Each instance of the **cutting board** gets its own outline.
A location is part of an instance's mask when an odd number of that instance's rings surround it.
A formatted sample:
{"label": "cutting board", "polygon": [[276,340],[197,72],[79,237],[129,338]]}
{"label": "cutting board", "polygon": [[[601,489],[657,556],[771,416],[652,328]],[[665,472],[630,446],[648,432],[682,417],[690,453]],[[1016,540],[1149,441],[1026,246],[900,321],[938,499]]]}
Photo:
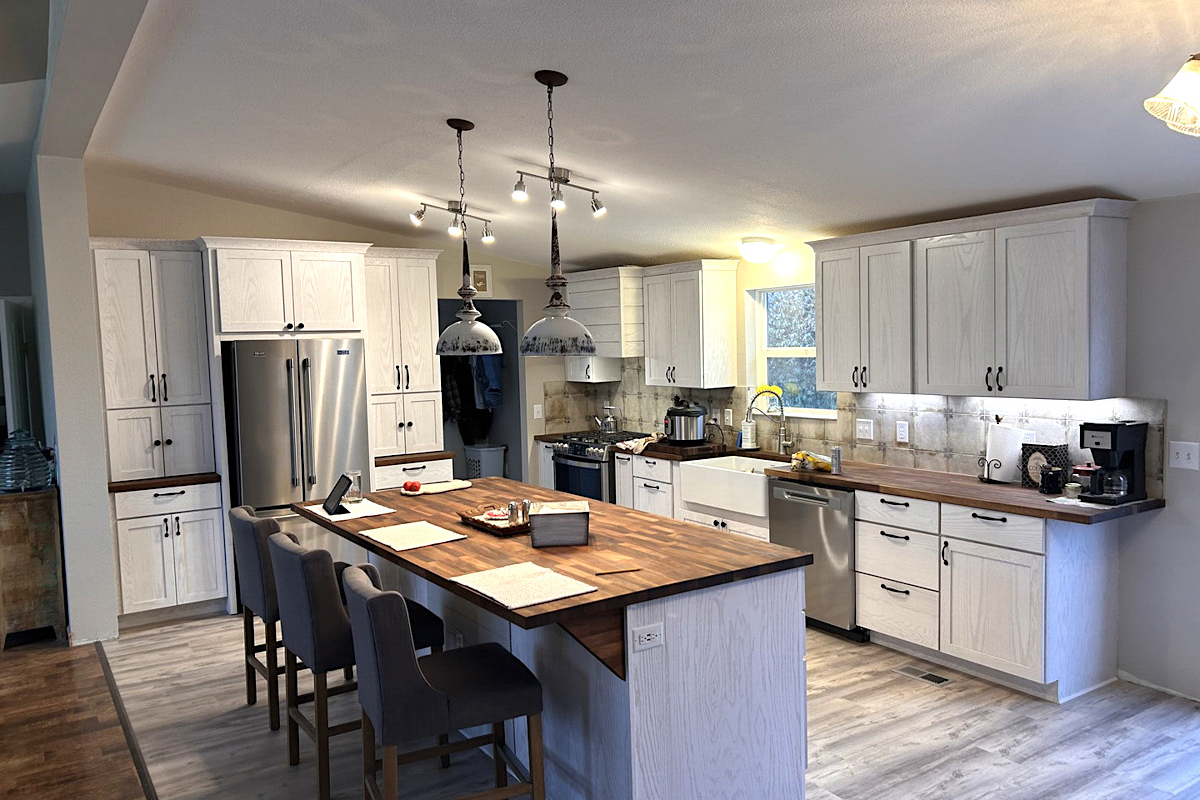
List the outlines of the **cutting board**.
{"label": "cutting board", "polygon": [[464,480],[452,480],[426,484],[422,484],[421,489],[415,492],[400,489],[401,494],[408,496],[415,496],[429,494],[438,494],[451,491],[469,488],[472,486],[471,482]]}

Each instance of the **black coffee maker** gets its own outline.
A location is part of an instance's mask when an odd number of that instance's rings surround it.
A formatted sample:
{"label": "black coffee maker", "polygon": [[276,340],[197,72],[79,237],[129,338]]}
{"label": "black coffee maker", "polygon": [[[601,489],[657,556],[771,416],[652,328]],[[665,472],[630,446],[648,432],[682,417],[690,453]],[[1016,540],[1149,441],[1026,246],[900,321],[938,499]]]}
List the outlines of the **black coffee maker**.
{"label": "black coffee maker", "polygon": [[1108,423],[1080,423],[1080,446],[1091,450],[1094,463],[1101,468],[1092,477],[1092,485],[1083,487],[1080,499],[1089,502],[1110,505],[1117,505],[1145,499],[1145,451],[1148,423],[1144,422],[1121,421]]}

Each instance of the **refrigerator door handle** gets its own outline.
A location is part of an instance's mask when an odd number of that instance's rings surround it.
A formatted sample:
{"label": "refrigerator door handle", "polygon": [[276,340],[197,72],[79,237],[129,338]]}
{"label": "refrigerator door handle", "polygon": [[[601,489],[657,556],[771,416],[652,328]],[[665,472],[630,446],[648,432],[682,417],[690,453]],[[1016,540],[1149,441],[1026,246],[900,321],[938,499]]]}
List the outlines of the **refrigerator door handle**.
{"label": "refrigerator door handle", "polygon": [[315,454],[312,409],[312,391],[310,359],[306,357],[301,360],[301,368],[304,380],[304,390],[303,394],[304,406],[304,423],[307,446],[308,485],[315,486],[317,481],[316,477]]}
{"label": "refrigerator door handle", "polygon": [[286,362],[288,405],[288,417],[290,448],[290,459],[291,479],[293,487],[299,486],[299,478],[296,463],[297,452],[296,429],[296,419],[297,411],[295,403],[295,381],[293,360],[289,358]]}

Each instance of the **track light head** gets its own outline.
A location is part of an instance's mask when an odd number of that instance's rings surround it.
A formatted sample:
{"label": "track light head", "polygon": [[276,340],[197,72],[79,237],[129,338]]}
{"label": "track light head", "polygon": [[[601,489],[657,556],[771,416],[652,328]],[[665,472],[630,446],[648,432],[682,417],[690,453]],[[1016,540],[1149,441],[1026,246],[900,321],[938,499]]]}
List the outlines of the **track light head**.
{"label": "track light head", "polygon": [[409,219],[414,226],[420,227],[426,212],[425,206],[423,206],[410,214]]}
{"label": "track light head", "polygon": [[550,203],[551,208],[557,211],[562,210],[566,208],[566,204],[563,198],[562,192],[560,188],[555,188]]}
{"label": "track light head", "polygon": [[489,225],[485,224],[483,228],[481,239],[481,243],[489,244],[495,241],[495,237]]}
{"label": "track light head", "polygon": [[463,227],[457,215],[447,229],[448,234],[454,237],[459,237],[463,235]]}
{"label": "track light head", "polygon": [[598,218],[606,214],[607,209],[597,195],[593,194],[591,202],[591,207],[593,216]]}
{"label": "track light head", "polygon": [[522,176],[518,176],[518,180],[514,186],[512,193],[512,199],[519,202],[523,202],[528,199],[528,195],[524,181]]}

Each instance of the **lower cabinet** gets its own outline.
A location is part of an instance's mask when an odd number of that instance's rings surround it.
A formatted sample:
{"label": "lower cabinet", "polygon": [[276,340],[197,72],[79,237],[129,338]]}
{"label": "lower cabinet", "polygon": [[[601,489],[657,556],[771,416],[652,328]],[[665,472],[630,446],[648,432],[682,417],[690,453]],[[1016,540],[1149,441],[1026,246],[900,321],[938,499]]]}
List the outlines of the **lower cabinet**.
{"label": "lower cabinet", "polygon": [[219,598],[227,596],[223,515],[221,508],[194,509],[193,504],[199,499],[203,502],[219,501],[219,492],[206,491],[210,485],[124,493],[116,505],[118,517],[125,511],[157,509],[153,515],[117,519],[116,523],[121,591],[122,614],[126,614]]}
{"label": "lower cabinet", "polygon": [[634,481],[632,460],[633,456],[619,454],[614,455],[615,465],[615,503],[626,508],[634,508]]}
{"label": "lower cabinet", "polygon": [[212,472],[215,466],[211,406],[207,404],[183,406],[169,406],[106,411],[110,481],[116,482]]}
{"label": "lower cabinet", "polygon": [[1045,556],[970,542],[943,538],[940,598],[940,649],[944,653],[1040,683],[1045,679],[1044,657],[1045,629]]}
{"label": "lower cabinet", "polygon": [[371,456],[378,457],[439,451],[443,449],[442,405],[440,392],[407,394],[372,395],[369,402],[370,408]]}
{"label": "lower cabinet", "polygon": [[554,450],[554,442],[538,442],[538,485],[544,488],[555,489],[555,465],[553,460]]}
{"label": "lower cabinet", "polygon": [[866,573],[857,573],[856,578],[856,618],[861,627],[936,650],[939,645],[939,593],[897,581],[880,578]]}
{"label": "lower cabinet", "polygon": [[453,480],[453,463],[451,459],[408,463],[374,468],[376,483],[374,490],[379,491],[401,487],[406,482],[415,480],[424,483],[435,483]]}
{"label": "lower cabinet", "polygon": [[673,508],[672,485],[668,483],[656,482],[641,478],[635,478],[633,489],[633,509],[669,517],[673,517]]}

